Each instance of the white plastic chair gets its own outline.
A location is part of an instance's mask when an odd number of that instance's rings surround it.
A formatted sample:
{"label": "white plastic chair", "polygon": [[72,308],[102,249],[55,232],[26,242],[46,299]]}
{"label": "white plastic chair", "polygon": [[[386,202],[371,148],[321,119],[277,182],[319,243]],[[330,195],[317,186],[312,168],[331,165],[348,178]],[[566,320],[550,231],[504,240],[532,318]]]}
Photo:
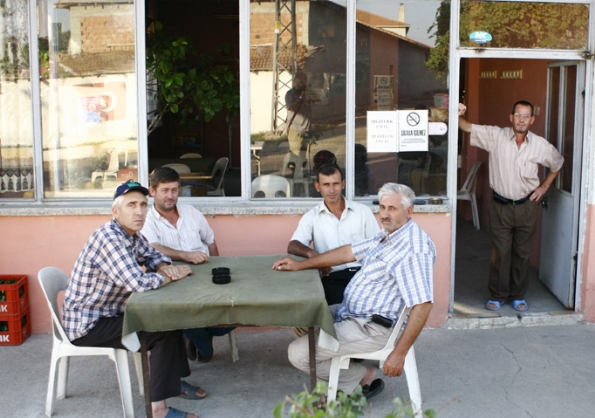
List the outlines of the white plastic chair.
{"label": "white plastic chair", "polygon": [[199,153],[185,153],[179,157],[180,159],[193,158],[202,158],[202,155]]}
{"label": "white plastic chair", "polygon": [[[394,349],[397,339],[400,334],[403,324],[410,311],[410,308],[405,307],[401,313],[397,322],[384,348],[374,352],[355,353],[336,356],[332,358],[329,378],[327,398],[328,402],[336,400],[337,390],[340,370],[349,368],[351,358],[379,360],[380,364],[379,367],[382,368],[384,362],[388,356]],[[414,348],[412,345],[405,358],[404,369],[409,391],[409,394],[415,416],[422,416],[422,401],[420,385],[415,356]]]}
{"label": "white plastic chair", "polygon": [[93,171],[91,176],[91,180],[94,184],[97,179],[103,181],[101,182],[108,180],[112,180],[116,181],[118,177],[118,173],[120,165],[119,164],[119,154],[117,151],[113,150],[110,157],[110,161],[108,167],[105,171]]}
{"label": "white plastic chair", "polygon": [[480,229],[480,224],[478,212],[478,208],[475,194],[477,178],[477,173],[479,169],[483,162],[477,161],[473,165],[461,189],[457,191],[457,200],[466,200],[471,202],[472,214],[474,227],[478,230]]}
{"label": "white plastic chair", "polygon": [[171,164],[167,164],[162,167],[168,167],[174,170],[180,174],[182,174],[191,173],[191,169],[188,165],[182,164],[173,163]]}
{"label": "white plastic chair", "polygon": [[211,175],[212,180],[213,184],[208,186],[207,196],[225,196],[224,187],[224,180],[227,169],[229,158],[225,157],[220,157],[215,163]]}
{"label": "white plastic chair", "polygon": [[276,175],[262,175],[254,179],[251,184],[251,192],[252,198],[266,198],[285,197],[289,197],[291,193],[290,182],[284,177]]}
{"label": "white plastic chair", "polygon": [[[116,363],[116,369],[120,388],[124,417],[134,417],[134,412],[131,385],[128,362],[127,350],[105,347],[97,347],[75,346],[70,342],[61,325],[57,299],[59,292],[67,288],[68,276],[58,268],[52,267],[46,267],[39,271],[38,278],[52,316],[53,343],[45,412],[47,416],[52,417],[55,398],[64,399],[67,395],[67,390],[69,362],[69,356],[87,356],[106,355]],[[142,396],[143,394],[142,366],[140,359],[140,353],[135,353],[134,357]]]}

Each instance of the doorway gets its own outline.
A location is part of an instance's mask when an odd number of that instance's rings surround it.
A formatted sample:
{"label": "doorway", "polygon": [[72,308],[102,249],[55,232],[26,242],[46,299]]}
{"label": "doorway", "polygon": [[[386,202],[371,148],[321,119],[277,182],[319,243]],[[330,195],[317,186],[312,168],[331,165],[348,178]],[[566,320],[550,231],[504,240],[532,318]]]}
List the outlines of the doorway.
{"label": "doorway", "polygon": [[[540,216],[531,261],[532,266],[527,297],[531,314],[565,310],[574,308],[575,265],[578,231],[578,218],[582,140],[582,116],[584,112],[581,99],[585,81],[584,66],[579,62],[555,62],[550,60],[490,59],[462,59],[461,66],[461,91],[468,109],[468,120],[484,125],[509,126],[510,107],[516,100],[527,100],[535,104],[537,120],[530,131],[547,138],[564,155],[566,162],[558,178],[547,194]],[[477,197],[481,230],[474,229],[469,202],[459,201],[457,206],[453,314],[477,317],[500,316],[515,316],[519,314],[507,303],[497,312],[486,311],[485,304],[489,297],[487,281],[491,257],[491,237],[489,231],[488,209],[492,198],[488,179],[487,152],[469,146],[468,136],[462,140],[461,157],[466,162],[459,176],[459,188],[475,161],[484,162],[478,173]],[[561,229],[567,237],[563,243],[558,237]]]}

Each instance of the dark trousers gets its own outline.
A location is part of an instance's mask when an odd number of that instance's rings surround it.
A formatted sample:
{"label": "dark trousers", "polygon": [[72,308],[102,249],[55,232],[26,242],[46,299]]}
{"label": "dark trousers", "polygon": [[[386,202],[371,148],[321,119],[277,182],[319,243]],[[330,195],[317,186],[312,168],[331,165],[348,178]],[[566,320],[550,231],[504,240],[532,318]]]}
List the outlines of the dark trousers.
{"label": "dark trousers", "polygon": [[236,328],[234,327],[217,327],[213,328],[196,328],[183,330],[183,335],[192,341],[201,356],[205,357],[209,357],[213,354],[212,339],[215,336],[224,336]]}
{"label": "dark trousers", "polygon": [[538,205],[533,201],[527,201],[521,204],[504,204],[492,200],[490,207],[490,225],[493,244],[491,264],[488,287],[491,295],[491,299],[501,302],[523,299],[527,291],[529,280],[530,256],[537,226]]}
{"label": "dark trousers", "polygon": [[[190,372],[181,331],[165,331],[165,332],[146,333],[148,351],[150,349],[150,366],[151,402],[159,401],[180,395],[181,391],[181,378],[188,376]],[[121,342],[123,322],[123,315],[113,317],[107,317],[100,319],[87,335],[72,341],[72,344],[79,346],[86,346],[109,347],[126,349]]]}
{"label": "dark trousers", "polygon": [[355,274],[359,271],[359,268],[350,268],[333,272],[321,278],[325,294],[325,297],[329,306],[336,304],[340,304],[343,300],[344,291],[346,287]]}

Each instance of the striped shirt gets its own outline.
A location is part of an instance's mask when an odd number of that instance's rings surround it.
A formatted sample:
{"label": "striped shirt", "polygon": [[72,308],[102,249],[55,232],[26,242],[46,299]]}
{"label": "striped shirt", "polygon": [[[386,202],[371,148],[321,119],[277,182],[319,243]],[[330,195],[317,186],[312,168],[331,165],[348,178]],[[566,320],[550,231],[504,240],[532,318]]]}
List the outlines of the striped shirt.
{"label": "striped shirt", "polygon": [[206,219],[202,213],[194,207],[190,205],[178,203],[176,206],[178,211],[179,218],[175,227],[157,211],[154,206],[149,210],[145,224],[141,232],[147,239],[151,243],[155,243],[180,251],[200,251],[210,256],[208,246],[215,242],[215,237],[213,231],[208,224]]}
{"label": "striped shirt", "polygon": [[[171,263],[170,259],[154,249],[141,234],[129,235],[116,220],[111,220],[93,233],[82,250],[76,262],[65,293],[62,314],[64,329],[69,339],[73,340],[85,336],[100,318],[117,316],[123,312],[126,301],[132,292],[142,292],[160,287],[165,279],[162,275],[154,272],[161,263]],[[146,268],[147,272],[143,271],[142,267]]]}
{"label": "striped shirt", "polygon": [[489,152],[489,183],[493,191],[506,198],[516,200],[526,197],[540,185],[539,173],[539,165],[545,166],[555,172],[561,169],[564,159],[557,149],[544,138],[529,131],[520,148],[517,146],[514,132],[511,127],[502,128],[494,126],[487,126],[472,124],[470,144],[483,149]]}
{"label": "striped shirt", "polygon": [[409,220],[406,224],[388,236],[383,231],[375,237],[352,245],[354,255],[362,264],[362,268],[353,278],[346,288],[344,300],[337,312],[336,319],[338,321],[351,317],[369,318],[375,313],[396,321],[404,306],[412,307],[415,305],[433,301],[433,267],[435,260],[435,247],[431,239],[413,220]]}

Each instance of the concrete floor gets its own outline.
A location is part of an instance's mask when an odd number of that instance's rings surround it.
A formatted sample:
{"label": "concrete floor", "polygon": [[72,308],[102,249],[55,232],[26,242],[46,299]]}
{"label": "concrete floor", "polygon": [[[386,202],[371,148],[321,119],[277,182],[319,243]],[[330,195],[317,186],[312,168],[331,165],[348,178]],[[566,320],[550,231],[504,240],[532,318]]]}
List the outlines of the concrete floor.
{"label": "concrete floor", "polygon": [[[592,415],[595,404],[595,326],[577,323],[570,325],[469,330],[429,329],[423,331],[416,343],[416,355],[425,409],[435,409],[439,418],[498,418],[507,417],[528,418],[587,417]],[[293,337],[291,330],[240,329],[237,333],[240,361],[231,363],[227,338],[215,338],[215,355],[210,363],[191,363],[192,374],[187,380],[205,389],[209,395],[205,400],[195,401],[172,398],[167,403],[180,409],[198,413],[201,418],[258,418],[271,417],[275,406],[287,396],[301,391],[308,382],[308,376],[294,369],[287,360],[286,350]],[[1,374],[0,417],[38,418],[43,417],[52,338],[48,335],[33,335],[20,346],[0,348]],[[67,399],[56,401],[54,416],[61,418],[89,417],[94,418],[123,416],[114,366],[107,358],[85,357],[71,359]],[[365,417],[382,418],[391,411],[396,396],[406,399],[408,395],[405,377],[385,378],[386,390],[370,402],[370,407]],[[131,367],[135,413],[137,417],[145,417],[143,398],[139,396],[137,380]]]}
{"label": "concrete floor", "polygon": [[[491,250],[491,237],[489,232],[485,230],[475,230],[471,221],[459,219],[457,223],[457,245],[456,250],[454,310],[454,315],[479,316],[514,316],[518,314],[510,304],[504,304],[499,312],[486,311],[485,304],[490,297],[487,286],[487,279],[490,266]],[[531,273],[529,289],[526,299],[529,305],[531,314],[568,311],[539,280],[537,269],[532,269]]]}

